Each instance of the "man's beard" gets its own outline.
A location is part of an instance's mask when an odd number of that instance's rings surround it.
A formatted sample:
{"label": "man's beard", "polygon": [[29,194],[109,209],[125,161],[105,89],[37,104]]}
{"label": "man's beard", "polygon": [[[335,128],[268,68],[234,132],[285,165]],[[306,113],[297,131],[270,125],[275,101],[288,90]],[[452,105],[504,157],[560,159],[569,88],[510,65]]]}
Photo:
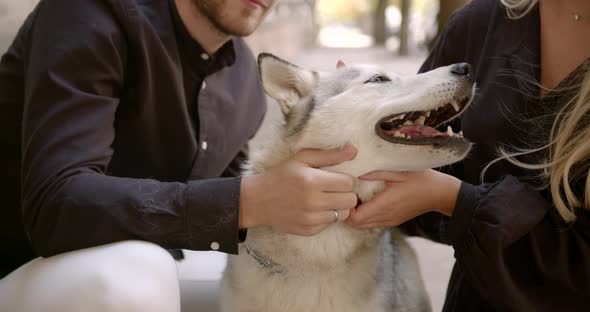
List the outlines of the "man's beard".
{"label": "man's beard", "polygon": [[203,16],[207,18],[211,23],[215,29],[213,30],[219,32],[223,35],[230,36],[248,36],[253,32],[243,27],[234,27],[229,23],[223,23],[223,21],[228,21],[228,17],[223,13],[224,0],[193,0],[194,4]]}

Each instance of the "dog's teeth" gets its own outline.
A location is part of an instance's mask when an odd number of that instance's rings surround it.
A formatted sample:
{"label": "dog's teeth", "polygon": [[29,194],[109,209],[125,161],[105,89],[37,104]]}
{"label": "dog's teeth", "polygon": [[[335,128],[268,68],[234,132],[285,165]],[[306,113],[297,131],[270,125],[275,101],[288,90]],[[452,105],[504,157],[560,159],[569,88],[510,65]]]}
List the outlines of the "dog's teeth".
{"label": "dog's teeth", "polygon": [[405,114],[403,114],[399,116],[394,119],[400,119],[400,120],[405,118]]}
{"label": "dog's teeth", "polygon": [[458,133],[460,137],[461,137],[465,136],[463,135],[463,131],[461,131]]}
{"label": "dog's teeth", "polygon": [[416,124],[419,125],[424,125],[426,118],[425,116],[421,116],[416,120]]}
{"label": "dog's teeth", "polygon": [[453,135],[453,131],[451,127],[452,126],[448,126],[447,129],[446,134],[450,136],[451,136]]}
{"label": "dog's teeth", "polygon": [[458,101],[454,100],[453,99],[452,103],[451,103],[456,112],[457,112],[461,109],[460,108]]}
{"label": "dog's teeth", "polygon": [[411,121],[410,120],[406,121],[403,125],[408,126],[414,125],[415,124]]}
{"label": "dog's teeth", "polygon": [[425,115],[426,117],[430,117],[431,113],[431,111],[427,111]]}

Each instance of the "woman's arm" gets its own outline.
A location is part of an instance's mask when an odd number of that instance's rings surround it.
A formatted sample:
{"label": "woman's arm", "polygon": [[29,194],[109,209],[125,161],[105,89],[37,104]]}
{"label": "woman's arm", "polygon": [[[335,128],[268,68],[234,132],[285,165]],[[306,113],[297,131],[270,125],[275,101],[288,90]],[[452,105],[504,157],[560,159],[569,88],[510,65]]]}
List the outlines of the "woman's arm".
{"label": "woman's arm", "polygon": [[551,209],[551,204],[534,188],[512,176],[507,176],[492,184],[476,186],[461,181],[459,191],[454,178],[433,170],[423,172],[403,173],[379,172],[368,175],[364,179],[388,181],[388,189],[372,200],[358,207],[348,221],[356,227],[393,226],[406,222],[409,218],[435,209],[439,215],[450,215],[450,218],[439,218],[437,231],[440,241],[454,246],[455,256],[464,273],[483,296],[502,310],[517,311],[523,307],[532,308],[536,311],[547,310],[548,301],[553,302],[556,311],[565,306],[570,307],[579,303],[581,298],[590,298],[590,212],[580,211],[578,222],[567,226],[556,212]]}
{"label": "woman's arm", "polygon": [[478,186],[463,183],[460,196],[447,230],[447,238],[455,250],[455,256],[469,279],[481,294],[500,308],[512,311],[530,307],[537,311],[548,310],[563,310],[567,306],[570,311],[581,311],[588,308],[581,306],[580,298],[590,299],[590,225],[590,212],[580,211],[579,220],[573,224],[567,225],[541,194],[530,186],[511,176],[507,176],[492,185]]}

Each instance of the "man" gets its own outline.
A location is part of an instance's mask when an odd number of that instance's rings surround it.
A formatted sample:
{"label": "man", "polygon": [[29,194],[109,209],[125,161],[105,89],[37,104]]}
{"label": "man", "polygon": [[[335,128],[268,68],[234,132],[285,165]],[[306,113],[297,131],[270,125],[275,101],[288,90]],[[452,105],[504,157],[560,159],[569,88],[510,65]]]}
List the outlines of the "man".
{"label": "man", "polygon": [[0,63],[0,104],[6,111],[1,140],[7,153],[5,179],[13,185],[5,193],[0,228],[2,239],[2,259],[11,261],[0,273],[12,273],[0,281],[0,311],[179,311],[179,293],[174,262],[165,249],[215,250],[237,254],[240,237],[249,226],[269,226],[290,234],[315,235],[334,221],[333,207],[339,209],[344,218],[356,203],[352,177],[313,169],[354,158],[354,147],[336,151],[304,151],[263,175],[237,178],[240,163],[245,159],[247,143],[260,125],[265,109],[255,60],[240,37],[251,34],[275,4],[276,0],[162,0],[158,1],[88,0],[43,0],[30,15]]}

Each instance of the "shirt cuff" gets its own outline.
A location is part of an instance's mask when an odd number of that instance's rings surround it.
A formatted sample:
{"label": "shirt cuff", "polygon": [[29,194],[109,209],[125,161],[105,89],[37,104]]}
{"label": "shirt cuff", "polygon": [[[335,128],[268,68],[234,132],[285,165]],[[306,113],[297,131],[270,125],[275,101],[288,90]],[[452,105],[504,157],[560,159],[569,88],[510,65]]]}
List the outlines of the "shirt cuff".
{"label": "shirt cuff", "polygon": [[196,250],[213,250],[233,254],[238,254],[239,230],[239,213],[240,191],[241,177],[225,178],[190,181],[185,192],[186,199],[185,203],[186,227],[189,239],[188,243],[191,249]]}

